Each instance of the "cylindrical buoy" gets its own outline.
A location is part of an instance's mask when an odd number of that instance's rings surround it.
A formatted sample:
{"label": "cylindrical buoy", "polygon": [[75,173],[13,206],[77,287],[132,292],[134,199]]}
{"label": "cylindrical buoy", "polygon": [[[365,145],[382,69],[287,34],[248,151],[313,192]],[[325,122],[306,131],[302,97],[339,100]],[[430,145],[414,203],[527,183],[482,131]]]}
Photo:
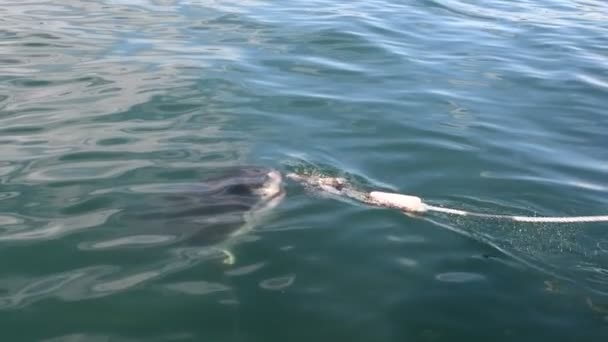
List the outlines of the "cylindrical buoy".
{"label": "cylindrical buoy", "polygon": [[375,201],[379,204],[385,206],[397,208],[405,211],[412,212],[426,212],[426,205],[421,201],[423,200],[419,197],[394,193],[381,192],[377,191],[372,191],[369,195],[371,199]]}

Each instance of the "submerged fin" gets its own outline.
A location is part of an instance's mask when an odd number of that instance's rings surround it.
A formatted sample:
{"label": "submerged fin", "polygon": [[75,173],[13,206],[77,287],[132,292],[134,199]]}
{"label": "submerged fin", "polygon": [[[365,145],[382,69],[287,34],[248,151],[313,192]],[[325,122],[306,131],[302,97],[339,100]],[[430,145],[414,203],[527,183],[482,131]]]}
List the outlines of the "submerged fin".
{"label": "submerged fin", "polygon": [[235,257],[233,253],[225,249],[221,249],[220,252],[224,254],[226,257],[223,262],[225,264],[229,265],[233,265],[235,262]]}

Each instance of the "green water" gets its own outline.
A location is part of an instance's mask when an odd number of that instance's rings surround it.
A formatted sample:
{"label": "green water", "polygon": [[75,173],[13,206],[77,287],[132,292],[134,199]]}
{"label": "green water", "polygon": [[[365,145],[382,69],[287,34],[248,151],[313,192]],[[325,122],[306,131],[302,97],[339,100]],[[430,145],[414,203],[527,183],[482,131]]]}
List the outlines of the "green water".
{"label": "green water", "polygon": [[269,218],[232,247],[236,263],[229,265],[205,248],[172,240],[188,227],[157,220],[145,226],[123,218],[142,210],[156,210],[159,195],[193,189],[209,175],[225,167],[255,164],[288,171],[301,170],[351,177],[359,187],[388,189],[418,195],[434,204],[489,213],[562,216],[608,215],[608,5],[599,0],[260,1],[180,1],[176,0],[54,1],[0,1],[0,340],[9,341],[602,341],[608,336],[608,224],[529,224],[436,215],[417,218],[308,193],[296,184],[286,183],[287,196]]}

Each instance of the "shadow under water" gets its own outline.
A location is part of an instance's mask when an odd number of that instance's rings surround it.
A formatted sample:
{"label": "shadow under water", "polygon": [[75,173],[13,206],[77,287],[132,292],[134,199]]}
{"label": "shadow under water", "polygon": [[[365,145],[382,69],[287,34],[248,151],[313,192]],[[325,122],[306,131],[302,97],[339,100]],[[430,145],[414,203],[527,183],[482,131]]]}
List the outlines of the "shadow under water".
{"label": "shadow under water", "polygon": [[174,237],[170,240],[184,241],[187,245],[210,246],[221,244],[232,238],[243,234],[252,229],[258,219],[281,202],[284,196],[281,174],[277,171],[268,167],[242,166],[218,170],[211,176],[196,184],[166,185],[156,185],[139,200],[133,201],[111,218],[115,225],[124,227],[129,235],[138,234],[157,236],[162,235],[170,235]]}

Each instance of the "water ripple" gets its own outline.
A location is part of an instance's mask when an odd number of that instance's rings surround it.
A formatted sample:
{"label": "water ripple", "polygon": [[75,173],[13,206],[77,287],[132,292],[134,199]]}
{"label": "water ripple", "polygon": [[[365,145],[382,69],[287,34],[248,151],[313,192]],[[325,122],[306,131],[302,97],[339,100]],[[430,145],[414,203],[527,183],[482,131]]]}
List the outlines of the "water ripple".
{"label": "water ripple", "polygon": [[286,288],[291,286],[294,282],[296,277],[295,274],[291,274],[283,276],[267,279],[260,282],[260,287],[267,290],[282,290]]}
{"label": "water ripple", "polygon": [[[321,173],[351,174],[356,185],[413,193],[435,203],[490,212],[565,215],[604,214],[607,203],[606,162],[608,8],[604,0],[552,0],[292,1],[140,0],[0,1],[0,260],[7,260],[0,269],[0,305],[3,336],[10,340],[167,340],[286,339],[285,331],[265,323],[274,322],[312,340],[411,340],[453,336],[459,339],[484,339],[509,325],[509,338],[531,329],[544,332],[543,338],[597,340],[606,313],[598,311],[608,291],[606,264],[608,238],[602,225],[568,226],[525,225],[436,216],[430,221],[309,194],[289,183],[285,203],[271,220],[233,246],[199,246],[184,238],[214,220],[163,219],[161,211],[180,208],[170,199],[203,189],[199,181],[219,167],[258,163],[289,170],[303,158]],[[579,290],[542,291],[543,283],[559,284],[548,276],[580,286]],[[301,332],[293,318],[323,323],[326,328]],[[237,266],[223,263],[228,253],[238,254]],[[138,215],[158,218],[137,222]],[[37,329],[22,329],[25,321]],[[502,310],[486,310],[489,304]]]}
{"label": "water ripple", "polygon": [[163,235],[134,235],[100,242],[90,243],[81,244],[80,248],[87,250],[91,250],[115,248],[120,247],[120,248],[129,247],[150,247],[148,246],[163,244],[174,240],[177,238],[175,236]]}
{"label": "water ripple", "polygon": [[[101,277],[117,270],[117,267],[103,266],[94,266],[75,270],[68,272],[54,274],[47,277],[36,279],[29,279],[23,287],[19,288],[7,295],[0,297],[0,309],[13,309],[23,307],[34,303],[48,297],[55,296],[67,300],[77,301],[98,296],[91,291],[91,284]],[[19,283],[25,283],[21,280],[19,281],[11,281],[9,284],[14,282]]]}
{"label": "water ripple", "polygon": [[55,239],[80,230],[94,228],[103,224],[114,214],[120,211],[114,208],[113,210],[102,210],[81,215],[75,215],[70,217],[50,220],[41,227],[31,227],[26,229],[0,234],[0,241],[19,241],[40,240]]}
{"label": "water ripple", "polygon": [[166,285],[168,289],[179,292],[189,295],[205,295],[217,292],[221,292],[230,290],[230,287],[222,284],[217,283],[213,283],[202,281],[194,281],[190,282],[173,283]]}
{"label": "water ripple", "polygon": [[483,275],[475,273],[463,272],[446,272],[448,273],[443,273],[436,275],[436,279],[443,282],[454,283],[461,283],[477,281],[484,280],[485,278]]}
{"label": "water ripple", "polygon": [[257,271],[265,266],[265,262],[260,262],[262,263],[257,263],[236,268],[230,270],[225,272],[226,275],[231,276],[238,276],[247,275]]}

